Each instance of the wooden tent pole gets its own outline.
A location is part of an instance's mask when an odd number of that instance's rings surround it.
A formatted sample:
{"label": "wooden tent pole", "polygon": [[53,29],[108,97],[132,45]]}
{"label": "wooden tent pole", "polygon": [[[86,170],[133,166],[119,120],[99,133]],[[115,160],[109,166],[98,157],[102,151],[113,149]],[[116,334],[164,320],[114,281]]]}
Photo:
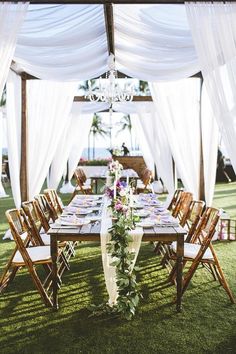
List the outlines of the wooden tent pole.
{"label": "wooden tent pole", "polygon": [[27,82],[26,78],[23,74],[21,77],[21,81],[22,85],[21,92],[22,98],[21,96],[22,101],[21,116],[21,155],[20,176],[21,199],[22,202],[28,200],[28,183],[27,162],[27,143],[28,129],[27,122],[26,101],[26,82]]}
{"label": "wooden tent pole", "polygon": [[202,134],[202,100],[203,82],[203,77],[201,77],[200,80],[200,90],[199,109],[199,121],[200,139],[200,166],[199,173],[200,171],[199,182],[199,199],[203,201],[205,201],[205,192],[204,173],[204,160],[203,153]]}

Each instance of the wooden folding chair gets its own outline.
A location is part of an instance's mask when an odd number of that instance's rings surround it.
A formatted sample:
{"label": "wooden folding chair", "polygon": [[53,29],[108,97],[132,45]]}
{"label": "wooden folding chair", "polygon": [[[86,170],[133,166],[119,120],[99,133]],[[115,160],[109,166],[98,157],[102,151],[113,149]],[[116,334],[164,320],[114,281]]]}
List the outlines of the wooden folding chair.
{"label": "wooden folding chair", "polygon": [[[17,271],[18,271],[19,267],[17,266],[13,266],[12,262],[15,256],[18,249],[17,245],[16,245],[13,251],[11,256],[8,261],[5,267],[2,275],[0,279],[0,292],[2,292],[14,278]],[[31,233],[27,230],[31,229],[27,226],[28,222],[23,211],[23,209],[19,217],[21,219],[19,220],[15,220],[16,225],[21,232],[20,231],[20,236],[25,246],[26,247],[27,247],[31,244],[32,245],[36,245]]]}
{"label": "wooden folding chair", "polygon": [[179,204],[178,209],[177,207],[173,216],[176,217],[179,221],[181,224],[181,220],[183,225],[184,225],[183,221],[185,220],[190,208],[191,203],[193,200],[193,194],[189,192],[186,192],[184,191],[181,196],[181,200]]}
{"label": "wooden folding chair", "polygon": [[[7,268],[7,272],[5,271],[1,279],[1,289],[5,288],[14,278],[18,269],[22,267],[26,267],[30,274],[34,284],[40,295],[44,303],[48,306],[52,306],[52,302],[49,294],[49,290],[52,283],[51,276],[51,264],[52,264],[50,252],[50,246],[31,246],[30,248],[29,242],[31,238],[29,230],[27,230],[26,225],[27,222],[24,213],[23,209],[14,209],[6,211],[6,215],[14,240],[16,244],[16,250],[13,254],[8,264]],[[43,283],[41,280],[36,270],[36,266],[42,265],[46,272],[46,276]],[[26,238],[22,239],[22,235],[26,235]],[[9,272],[11,273],[9,277]]]}
{"label": "wooden folding chair", "polygon": [[[211,267],[210,271],[214,270],[214,280],[218,279],[219,283],[223,286],[229,297],[232,303],[235,303],[235,300],[226,280],[213,247],[211,241],[215,233],[220,214],[218,209],[208,207],[203,214],[198,225],[194,234],[190,242],[185,242],[184,247],[184,254],[183,265],[184,267],[188,261],[192,263],[186,274],[184,276],[182,293],[185,292],[193,276],[200,263]],[[177,247],[176,243],[173,243],[172,245],[173,255],[174,260],[175,258]],[[176,265],[172,271],[170,275],[171,281],[176,275]]]}
{"label": "wooden folding chair", "polygon": [[172,214],[175,209],[177,204],[179,203],[181,195],[183,192],[183,190],[181,189],[177,189],[177,191],[176,189],[172,198],[168,207],[167,208]]}
{"label": "wooden folding chair", "polygon": [[43,215],[46,222],[41,221],[46,224],[43,226],[46,232],[47,231],[48,231],[51,222],[55,222],[56,219],[55,214],[46,197],[44,194],[40,194],[34,197],[37,202],[37,205]]}
{"label": "wooden folding chair", "polygon": [[153,175],[151,170],[147,168],[145,168],[142,174],[141,181],[141,183],[137,183],[136,191],[138,193],[136,194],[148,192],[152,192],[152,187],[150,185],[153,179]]}
{"label": "wooden folding chair", "polygon": [[[172,206],[171,205],[172,216],[179,219],[179,221],[183,219],[187,214],[189,210],[189,207],[193,198],[192,193],[183,191],[181,190],[177,190],[174,195],[171,202]],[[168,249],[169,245],[163,242],[159,242],[155,244],[155,247],[154,252],[162,255],[162,259],[161,264],[165,265],[166,256],[167,258],[169,253]]]}
{"label": "wooden folding chair", "polygon": [[[36,202],[36,206],[38,213],[40,220],[41,218],[42,225],[44,229],[47,233],[50,227],[50,222],[55,220],[52,220],[53,216],[53,212],[45,196],[41,194],[35,197]],[[60,242],[59,245],[60,247],[64,247],[63,253],[68,263],[69,261],[71,256],[75,256],[75,250],[74,246],[78,243],[69,241],[67,242]]]}
{"label": "wooden folding chair", "polygon": [[58,195],[56,191],[57,190],[51,189],[45,189],[44,191],[44,195],[45,195],[48,202],[53,212],[53,218],[56,219],[62,214],[63,210],[63,204],[60,197]]}
{"label": "wooden folding chair", "polygon": [[93,193],[91,183],[89,183],[83,169],[78,167],[75,171],[74,175],[76,179],[77,184],[76,189],[77,187],[79,192],[80,191],[84,194],[91,194]]}
{"label": "wooden folding chair", "polygon": [[[180,221],[180,225],[186,229],[188,233],[187,234],[187,238],[186,236],[185,242],[190,242],[195,232],[203,211],[205,204],[203,201],[191,201],[189,207],[187,202],[188,207],[187,212],[185,210],[182,214]],[[160,253],[162,256],[161,264],[166,267],[169,271],[171,271],[174,265],[172,260],[171,259],[171,255],[170,244],[166,244],[162,243],[160,247]],[[184,208],[184,210],[186,206],[185,204]]]}
{"label": "wooden folding chair", "polygon": [[[47,234],[48,229],[49,231],[50,226],[46,218],[42,212],[36,199],[31,201],[23,202],[22,205],[26,215],[27,215],[34,239],[37,240],[37,245],[51,245],[50,235]],[[61,249],[60,259],[59,260],[62,264],[62,268],[64,264],[63,271],[70,268],[69,265],[69,260],[74,251],[72,246],[70,242],[63,241],[58,243],[58,245]]]}

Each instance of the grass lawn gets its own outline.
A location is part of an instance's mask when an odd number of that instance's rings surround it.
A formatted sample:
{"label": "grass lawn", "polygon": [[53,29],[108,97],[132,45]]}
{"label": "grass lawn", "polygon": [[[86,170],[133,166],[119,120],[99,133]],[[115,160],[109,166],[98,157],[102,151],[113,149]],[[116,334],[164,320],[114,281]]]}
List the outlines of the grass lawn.
{"label": "grass lawn", "polygon": [[[182,353],[236,353],[236,306],[231,304],[224,290],[202,269],[198,270],[189,288],[185,294],[183,303],[184,311],[178,315],[172,302],[175,294],[175,288],[166,283],[167,272],[159,266],[159,258],[153,254],[153,247],[149,244],[143,244],[137,262],[141,269],[138,276],[143,298],[136,316],[133,320],[129,322],[105,317],[91,318],[87,306],[92,303],[98,304],[107,299],[102,269],[100,246],[94,243],[83,243],[78,246],[76,255],[71,262],[71,270],[64,274],[62,287],[59,294],[60,308],[58,312],[54,312],[44,306],[30,279],[29,275],[24,271],[19,272],[14,281],[6,291],[0,295],[0,353],[114,353],[118,354],[135,353]],[[226,276],[233,291],[236,295],[236,242],[215,242],[215,248]],[[236,183],[229,184],[217,184],[215,194],[214,205],[225,209],[230,216],[236,219]],[[0,199],[0,234],[2,237],[7,227],[3,211],[13,206],[12,198]],[[0,247],[0,273],[10,254],[14,244],[10,241],[3,241],[1,236]],[[64,201],[68,200],[69,196],[63,196]]]}

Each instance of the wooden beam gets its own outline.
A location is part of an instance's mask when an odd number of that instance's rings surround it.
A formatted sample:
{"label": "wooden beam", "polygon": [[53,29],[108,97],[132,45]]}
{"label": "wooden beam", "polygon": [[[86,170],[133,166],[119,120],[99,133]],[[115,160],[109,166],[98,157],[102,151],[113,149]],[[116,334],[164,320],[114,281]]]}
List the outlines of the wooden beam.
{"label": "wooden beam", "polygon": [[199,109],[199,121],[200,139],[200,162],[199,160],[200,165],[199,172],[200,174],[199,179],[199,199],[205,201],[205,191],[204,172],[204,162],[203,153],[202,134],[202,98],[203,82],[203,78],[201,78],[200,89]]}
{"label": "wooden beam", "polygon": [[21,91],[22,95],[22,102],[21,123],[21,154],[20,175],[20,180],[21,196],[21,200],[22,202],[28,200],[28,176],[27,169],[28,171],[27,164],[27,145],[28,127],[27,120],[26,101],[27,97],[26,96],[26,85],[27,81],[23,76],[21,79],[22,87]]}
{"label": "wooden beam", "polygon": [[[133,99],[134,102],[152,102],[152,96],[134,96]],[[75,96],[74,98],[74,102],[89,102],[91,101],[83,96]]]}
{"label": "wooden beam", "polygon": [[115,55],[114,35],[114,28],[113,11],[112,4],[104,4],[104,14],[106,31],[107,39],[108,52],[109,54],[113,53]]}

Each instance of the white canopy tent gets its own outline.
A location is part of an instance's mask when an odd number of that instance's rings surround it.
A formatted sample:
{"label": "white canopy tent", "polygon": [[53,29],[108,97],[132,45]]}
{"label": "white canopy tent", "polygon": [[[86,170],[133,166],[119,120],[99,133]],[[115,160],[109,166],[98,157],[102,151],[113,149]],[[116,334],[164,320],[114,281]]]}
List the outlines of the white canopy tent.
{"label": "white canopy tent", "polygon": [[[21,182],[21,191],[26,188],[33,160],[28,158],[28,164],[21,164],[27,153],[26,139],[36,127],[33,123],[26,131],[28,117],[24,108],[34,107],[30,95],[37,102],[37,91],[33,96],[33,86],[41,86],[48,90],[53,80],[56,88],[55,80],[59,86],[63,84],[68,96],[68,102],[62,118],[63,122],[69,121],[69,115],[72,105],[73,89],[69,95],[65,85],[74,86],[67,81],[77,81],[97,77],[106,71],[108,54],[105,19],[103,5],[30,5],[26,3],[0,3],[0,16],[7,24],[12,23],[12,16],[16,15],[17,21],[9,37],[4,29],[0,26],[1,45],[6,48],[10,45],[12,50],[7,53],[6,65],[0,68],[0,83],[5,83],[12,59],[12,69],[19,74],[26,72],[40,79],[42,84],[31,84],[30,80],[22,81],[22,93],[28,92],[27,99],[24,103],[21,128],[17,120],[19,116],[19,104],[13,107],[18,107],[11,122],[15,122],[11,127],[10,134],[23,138],[17,149],[16,142],[10,137],[9,151],[15,151],[17,156],[18,172],[14,172],[13,161],[17,158],[10,153],[10,166],[12,179],[13,189],[17,190],[18,197],[15,197],[15,204],[19,205],[20,180]],[[186,78],[197,73],[203,68],[203,75],[207,77],[207,90],[214,105],[211,80],[213,73],[215,82],[218,77],[215,70],[226,64],[235,57],[235,34],[236,4],[194,4],[188,3],[188,14],[184,5],[113,5],[115,50],[117,69],[124,73],[133,77],[151,82],[170,81]],[[196,16],[203,17],[209,31],[214,27],[215,21],[230,28],[232,39],[230,43],[232,54],[218,57],[218,61],[212,59],[211,70],[207,71],[203,64],[205,53],[200,51],[196,36],[192,37],[196,27]],[[234,105],[229,107],[230,115],[222,109],[224,100],[217,105],[217,116],[219,128],[228,132],[228,140],[231,144],[236,134],[236,129],[233,123],[234,117]],[[208,144],[203,152],[205,175],[210,173],[214,167],[216,156],[215,149],[212,154]],[[162,127],[166,127],[165,115],[167,111],[162,109],[161,115],[157,114],[160,98],[160,86],[155,82],[153,93],[158,89],[158,95],[153,97],[156,111],[153,119],[162,121]],[[39,183],[35,184],[37,176],[32,176],[31,184],[38,186],[32,189],[31,197],[40,191],[44,175],[48,172],[45,168]],[[57,143],[53,144],[54,155],[50,147],[50,157],[47,156],[47,169],[55,158]],[[236,99],[233,91],[235,80],[233,75],[228,88],[232,93],[232,104]],[[209,127],[203,135],[200,131],[200,136],[205,137],[211,134],[211,125],[203,122],[202,127]],[[189,178],[188,173],[182,181],[197,195],[197,190],[189,184]],[[45,119],[45,124],[51,124],[56,112],[50,112]],[[212,192],[214,182],[213,173],[206,183]],[[55,88],[56,102],[61,102],[62,92]],[[204,14],[200,12],[196,14],[190,12],[193,7],[206,10]],[[184,169],[184,163],[181,153],[177,159]],[[200,164],[192,171],[195,175],[200,173]],[[54,128],[55,135],[62,127],[55,123]],[[47,104],[42,99],[39,111]],[[177,154],[177,147],[172,147],[172,155]],[[226,120],[230,129],[226,129],[222,123]],[[207,41],[208,37],[203,35],[200,41]],[[152,141],[149,149],[157,149]],[[38,124],[37,135],[43,132]],[[162,108],[165,103],[165,93],[163,95]],[[216,39],[222,33],[218,31],[215,35]],[[44,135],[44,145],[49,143]],[[227,119],[219,113],[226,113]],[[207,164],[209,160],[213,161],[211,166]],[[209,197],[209,205],[213,197]],[[165,128],[166,134],[170,131]],[[217,91],[216,84],[213,89]],[[8,104],[9,110],[13,109]],[[222,47],[222,51],[228,50]],[[38,121],[42,118],[38,115]],[[28,76],[22,75],[23,79]],[[221,82],[224,88],[225,83]]]}

